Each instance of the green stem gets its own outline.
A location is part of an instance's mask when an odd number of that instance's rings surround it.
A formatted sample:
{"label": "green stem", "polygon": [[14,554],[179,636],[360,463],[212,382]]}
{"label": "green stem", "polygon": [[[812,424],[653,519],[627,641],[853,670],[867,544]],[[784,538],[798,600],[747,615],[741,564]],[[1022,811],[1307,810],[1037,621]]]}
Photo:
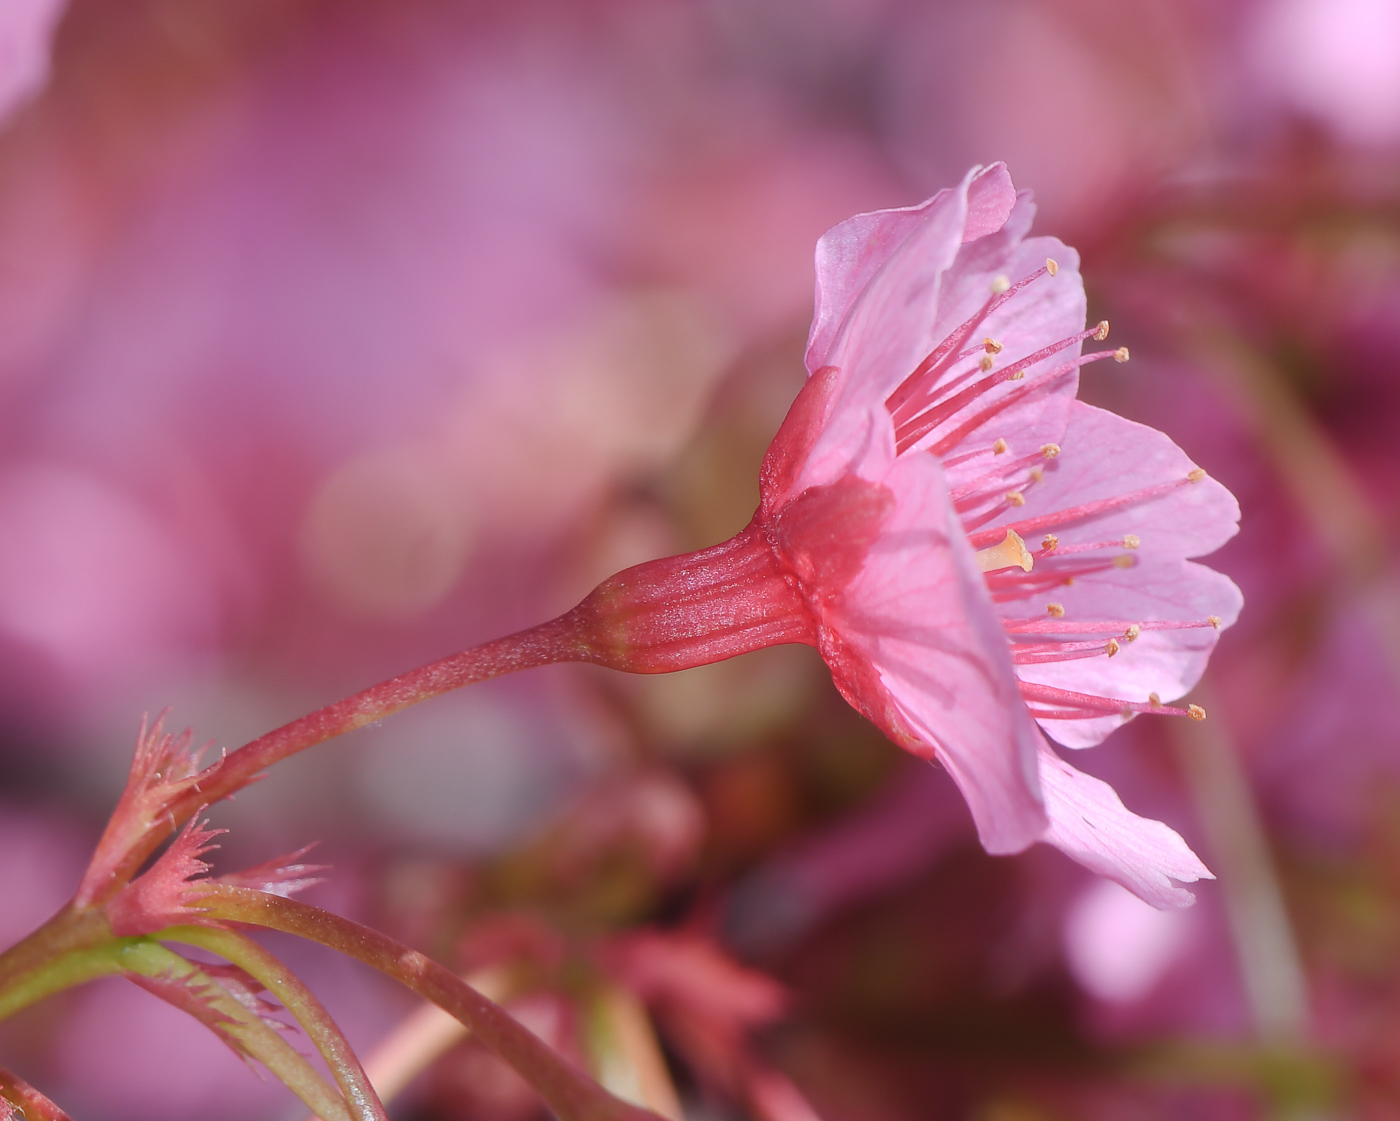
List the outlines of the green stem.
{"label": "green stem", "polygon": [[187,959],[149,938],[122,940],[116,955],[124,972],[148,982],[147,990],[200,1020],[239,1052],[261,1063],[311,1109],[327,1121],[353,1121],[340,1094],[278,1032],[229,993],[218,980]]}
{"label": "green stem", "polygon": [[659,1121],[656,1115],[619,1100],[561,1058],[545,1043],[445,967],[371,928],[300,902],[242,888],[218,885],[200,900],[211,917],[250,924],[294,934],[340,951],[381,971],[455,1016],[531,1084],[561,1121]]}
{"label": "green stem", "polygon": [[[70,904],[25,938],[0,955],[0,1021],[39,997],[23,995],[41,974],[58,966],[63,959],[101,946],[114,938],[111,928],[102,912],[75,910]],[[40,991],[40,996],[54,989]]]}
{"label": "green stem", "polygon": [[320,1002],[280,960],[246,936],[233,931],[197,926],[179,926],[165,929],[152,937],[198,946],[215,953],[243,969],[264,985],[293,1015],[322,1055],[341,1089],[353,1117],[367,1121],[388,1121],[383,1106],[350,1045]]}
{"label": "green stem", "polygon": [[56,992],[85,983],[102,976],[123,972],[125,968],[120,958],[121,944],[115,942],[92,948],[74,950],[43,963],[17,978],[0,993],[0,1020],[6,1019],[26,1007]]}

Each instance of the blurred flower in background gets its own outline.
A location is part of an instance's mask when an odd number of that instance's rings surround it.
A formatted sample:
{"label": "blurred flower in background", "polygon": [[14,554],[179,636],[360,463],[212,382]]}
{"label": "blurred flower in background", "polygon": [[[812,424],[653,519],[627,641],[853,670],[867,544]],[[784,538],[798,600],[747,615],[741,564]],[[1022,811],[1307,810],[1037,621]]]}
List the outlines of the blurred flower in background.
{"label": "blurred flower in background", "polygon": [[[1241,499],[1242,532],[1211,562],[1237,580],[1249,605],[1207,675],[1205,725],[1136,720],[1076,762],[1113,784],[1131,810],[1176,827],[1219,876],[1190,912],[1158,913],[1049,850],[989,859],[947,777],[902,755],[839,700],[813,651],[786,647],[655,680],[556,666],[446,699],[296,759],[216,813],[230,868],[320,839],[334,874],[311,898],[377,924],[466,973],[494,975],[519,1016],[622,1092],[688,1117],[1060,1119],[1397,1116],[1400,1023],[1400,591],[1394,559],[1400,456],[1400,5],[1394,0],[1003,0],[982,4],[856,0],[252,2],[24,0],[0,22],[0,565],[0,926],[13,939],[64,900],[120,787],[140,712],[164,708],[227,747],[378,677],[556,613],[620,566],[727,538],[751,516],[761,455],[801,383],[816,237],[852,212],[916,202],[976,164],[1003,158],[1041,204],[1037,228],[1081,249],[1092,318],[1108,317],[1134,361],[1085,371],[1085,398],[1162,429]],[[32,1008],[0,1027],[5,1062],[87,1117],[280,1116],[287,1099],[144,993],[111,984]],[[539,1107],[488,1053],[448,1036],[401,1064],[404,1118],[533,1117]],[[308,953],[293,962],[366,1054],[412,1011],[400,997],[342,964]]]}

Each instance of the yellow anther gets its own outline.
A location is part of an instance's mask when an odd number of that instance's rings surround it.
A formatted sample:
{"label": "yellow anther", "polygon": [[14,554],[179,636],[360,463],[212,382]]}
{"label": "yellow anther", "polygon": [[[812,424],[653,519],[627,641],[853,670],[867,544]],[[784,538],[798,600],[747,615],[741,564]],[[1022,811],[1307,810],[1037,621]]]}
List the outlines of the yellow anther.
{"label": "yellow anther", "polygon": [[1007,529],[1005,537],[1001,543],[978,551],[976,555],[980,570],[984,572],[989,572],[1017,566],[1027,572],[1032,570],[1034,562],[1032,554],[1028,551],[1022,538],[1013,530]]}
{"label": "yellow anther", "polygon": [[1139,624],[1131,624],[1124,633],[1124,639],[1128,642],[1133,642],[1140,636],[1141,630]]}
{"label": "yellow anther", "polygon": [[992,447],[993,453],[998,455],[1003,454],[1008,450],[1007,442],[1002,438],[998,438],[994,443]]}
{"label": "yellow anther", "polygon": [[1208,615],[1208,621],[1214,629],[1219,630],[1222,624],[1222,618],[1216,615]]}
{"label": "yellow anther", "polygon": [[1052,617],[1059,618],[1065,616],[1065,607],[1061,604],[1052,602],[1047,605],[1047,613]]}
{"label": "yellow anther", "polygon": [[1103,341],[1108,337],[1109,331],[1109,321],[1103,320],[1097,324],[1092,336],[1097,341]]}
{"label": "yellow anther", "polygon": [[1058,263],[1052,258],[1047,258],[1045,262],[1045,266],[1049,275],[1052,277],[1056,276],[1059,270]]}
{"label": "yellow anther", "polygon": [[1122,540],[1122,547],[1133,550],[1139,549],[1141,543],[1140,539],[1137,535],[1129,533],[1125,535]]}
{"label": "yellow anther", "polygon": [[984,372],[991,370],[994,364],[993,358],[989,354],[983,356],[979,361],[979,368]]}
{"label": "yellow anther", "polygon": [[1120,645],[1117,640],[1110,638],[1106,645],[1106,652],[1108,657],[1113,657],[1120,651]]}
{"label": "yellow anther", "polygon": [[1030,469],[1029,475],[1032,481],[1038,483],[1043,481],[1044,473],[1042,467],[1036,466]]}
{"label": "yellow anther", "polygon": [[1059,543],[1058,537],[1053,534],[1046,534],[1042,541],[1042,548],[1048,551],[1056,549]]}
{"label": "yellow anther", "polygon": [[1130,358],[1129,348],[1125,346],[1119,346],[1113,353],[1113,360],[1118,363],[1126,363]]}
{"label": "yellow anther", "polygon": [[1011,287],[1011,283],[1008,277],[1003,274],[998,276],[993,279],[990,285],[990,290],[993,295],[998,295],[1005,292]]}
{"label": "yellow anther", "polygon": [[1053,443],[1047,443],[1041,447],[1040,451],[1043,456],[1048,459],[1057,458],[1061,451],[1060,445]]}
{"label": "yellow anther", "polygon": [[1187,476],[1188,480],[1193,483],[1197,483],[1206,478],[1207,474],[1204,469],[1197,467],[1190,471]]}
{"label": "yellow anther", "polygon": [[1119,554],[1113,558],[1113,566],[1120,568],[1129,568],[1135,565],[1135,558],[1125,554]]}
{"label": "yellow anther", "polygon": [[995,354],[1000,353],[1003,349],[1003,345],[999,342],[989,337],[984,338],[982,345],[985,351],[989,354]]}
{"label": "yellow anther", "polygon": [[1159,694],[1155,692],[1150,692],[1148,700],[1150,706],[1155,709],[1161,707],[1162,703]]}
{"label": "yellow anther", "polygon": [[1020,507],[1025,505],[1025,496],[1019,491],[1010,491],[1005,494],[1005,501],[1012,506]]}
{"label": "yellow anther", "polygon": [[1024,369],[1013,372],[1008,376],[1008,380],[1020,380],[1024,378],[1026,371]]}
{"label": "yellow anther", "polygon": [[1202,706],[1195,704],[1188,704],[1187,711],[1190,718],[1196,721],[1202,721],[1206,719],[1206,711]]}
{"label": "yellow anther", "polygon": [[1071,576],[1066,576],[1062,582],[1065,587],[1072,586],[1075,584],[1075,577]]}

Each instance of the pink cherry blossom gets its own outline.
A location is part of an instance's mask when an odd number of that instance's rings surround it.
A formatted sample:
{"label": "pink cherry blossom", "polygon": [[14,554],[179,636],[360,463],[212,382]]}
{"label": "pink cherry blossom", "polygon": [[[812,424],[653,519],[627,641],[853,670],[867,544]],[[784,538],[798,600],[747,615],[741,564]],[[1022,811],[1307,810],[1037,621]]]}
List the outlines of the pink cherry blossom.
{"label": "pink cherry blossom", "polygon": [[[940,760],[964,791],[988,851],[1009,853],[1042,838],[1157,903],[1184,902],[1189,894],[1168,884],[1209,874],[1172,830],[1129,814],[1108,787],[1060,761],[1035,725],[1071,748],[1094,744],[1125,719],[1179,697],[1198,680],[1220,628],[1236,618],[1241,597],[1229,579],[1186,559],[1213,551],[1235,532],[1239,512],[1233,498],[1160,433],[1076,401],[1078,367],[1099,358],[1127,359],[1126,350],[1079,353],[1084,340],[1106,336],[1107,323],[1085,331],[1085,300],[1074,251],[1051,238],[1026,238],[1034,207],[997,164],[915,208],[858,216],[828,232],[817,246],[817,308],[806,352],[810,381],[770,452],[759,516],[803,584],[802,596],[817,620],[818,643],[846,697],[913,753]],[[841,537],[862,563],[813,565],[824,536]],[[818,502],[842,525],[810,530],[824,519],[799,510]]]}
{"label": "pink cherry blossom", "polygon": [[1137,712],[1205,715],[1165,705],[1195,685],[1221,629],[1237,617],[1241,596],[1230,580],[1187,559],[1216,549],[1237,530],[1235,499],[1160,433],[1076,401],[1078,368],[1099,358],[1127,359],[1125,349],[1080,353],[1082,342],[1107,336],[1106,322],[1085,330],[1085,298],[1075,252],[1052,238],[1027,238],[1034,207],[996,164],[916,207],[857,216],[827,232],[817,247],[817,305],[807,351],[809,378],[765,458],[759,509],[747,530],[720,547],[620,572],[559,623],[590,640],[572,656],[642,672],[674,670],[782,641],[818,646],[845,698],[910,752],[941,763],[959,784],[987,851],[1009,854],[1043,839],[1158,905],[1190,903],[1190,893],[1171,884],[1210,875],[1173,830],[1130,813],[1107,785],[1070,767],[1049,747],[1043,731],[1070,748],[1092,745]]}

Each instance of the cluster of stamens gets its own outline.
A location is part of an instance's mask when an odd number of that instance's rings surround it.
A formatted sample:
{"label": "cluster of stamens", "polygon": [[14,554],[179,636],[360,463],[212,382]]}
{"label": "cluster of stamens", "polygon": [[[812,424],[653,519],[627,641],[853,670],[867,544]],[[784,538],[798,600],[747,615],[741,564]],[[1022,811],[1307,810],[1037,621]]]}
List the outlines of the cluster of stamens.
{"label": "cluster of stamens", "polygon": [[[1082,354],[1028,374],[1029,369],[1087,340],[1104,341],[1110,332],[1107,320],[1011,362],[999,361],[1006,346],[992,337],[970,341],[990,316],[1039,278],[1056,276],[1059,265],[1049,258],[1043,267],[1016,283],[1001,275],[992,282],[990,299],[934,349],[886,400],[900,455],[917,447],[938,456],[946,469],[986,461],[986,470],[953,488],[949,495],[976,554],[993,602],[1001,604],[1041,600],[1045,605],[1043,617],[1002,620],[1015,666],[1033,666],[1096,657],[1113,658],[1148,631],[1221,627],[1218,616],[1192,621],[1070,619],[1063,604],[1050,598],[1056,588],[1074,585],[1078,579],[1115,568],[1134,568],[1142,539],[1131,533],[1114,540],[1062,544],[1056,530],[1154,500],[1206,477],[1198,467],[1180,479],[1120,495],[989,526],[1008,512],[1026,507],[1062,448],[1053,442],[1019,456],[1003,436],[966,451],[997,416],[1034,393],[1043,393],[1087,363],[1108,358],[1124,363],[1130,358],[1126,347]],[[1022,681],[1021,693],[1038,719],[1076,719],[1153,712],[1205,718],[1197,704],[1181,708],[1163,705],[1155,692],[1144,702],[1132,702]],[[1043,534],[1038,550],[1028,548],[1025,540]],[[1008,391],[990,392],[1010,382],[1023,383]]]}

